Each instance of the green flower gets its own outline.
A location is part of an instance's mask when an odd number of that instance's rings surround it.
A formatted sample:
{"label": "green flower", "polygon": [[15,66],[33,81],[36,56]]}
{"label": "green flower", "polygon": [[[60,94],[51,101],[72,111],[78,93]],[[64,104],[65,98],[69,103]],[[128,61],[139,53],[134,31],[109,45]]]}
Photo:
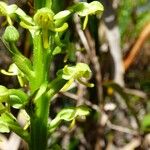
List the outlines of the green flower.
{"label": "green flower", "polygon": [[93,87],[94,85],[95,84],[87,83],[84,81],[82,80],[87,79],[89,79],[91,76],[91,71],[88,65],[83,63],[79,63],[75,66],[70,66],[66,65],[61,71],[58,71],[57,75],[66,80],[68,80],[68,81],[61,90],[62,91],[66,91],[74,81],[75,80],[76,80],[82,84],[86,85],[84,86]]}

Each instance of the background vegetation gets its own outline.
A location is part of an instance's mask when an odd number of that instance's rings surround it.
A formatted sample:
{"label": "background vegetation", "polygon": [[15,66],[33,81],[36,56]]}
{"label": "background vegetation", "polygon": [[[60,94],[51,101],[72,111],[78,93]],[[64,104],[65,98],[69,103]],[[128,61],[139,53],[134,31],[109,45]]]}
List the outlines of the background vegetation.
{"label": "background vegetation", "polygon": [[[62,125],[52,136],[52,137],[49,141],[49,149],[55,145],[55,149],[78,150],[99,150],[103,149],[110,150],[117,149],[130,150],[134,149],[147,150],[150,146],[150,74],[150,43],[149,39],[150,31],[150,0],[100,0],[104,6],[105,10],[102,16],[90,16],[87,28],[83,31],[80,30],[83,20],[78,18],[78,16],[74,16],[74,18],[69,20],[70,28],[69,26],[68,37],[71,37],[71,43],[67,46],[68,54],[69,55],[61,54],[57,56],[50,71],[51,74],[54,78],[58,69],[65,65],[64,59],[68,58],[70,63],[74,65],[76,61],[79,62],[84,62],[88,64],[92,70],[91,82],[95,84],[95,88],[88,88],[77,83],[67,92],[57,94],[52,103],[51,109],[50,118],[54,118],[56,114],[61,108],[69,106],[77,106],[83,104],[88,105],[91,110],[90,114],[87,118],[79,119],[76,122],[74,128],[69,128],[69,124]],[[124,70],[123,79],[124,82],[115,81],[116,65],[114,58],[111,54],[111,48],[108,35],[114,27],[119,28],[119,34],[121,38],[119,42],[122,56],[122,60],[123,66],[128,60],[130,63]],[[29,33],[21,28],[16,23],[16,27],[20,31],[21,37],[18,46],[24,55],[31,58],[31,53],[32,47]],[[0,40],[0,68],[7,69],[12,61],[3,44]],[[31,16],[34,12],[32,0],[23,0],[19,1],[15,0],[9,0],[8,4],[16,3]],[[53,0],[53,9],[56,13],[69,7],[73,3],[78,1],[66,0]],[[0,74],[0,84],[10,88],[19,87],[16,77],[10,77]],[[0,22],[1,28],[0,35],[2,35],[5,25],[5,20],[1,17]],[[10,142],[11,138],[11,134],[9,135],[1,135],[1,138],[5,139],[5,141]],[[107,22],[107,18],[111,17],[111,15],[114,15],[114,20]],[[24,144],[18,144],[21,149],[25,149],[25,143],[20,142]],[[4,147],[5,143],[0,143],[0,150]],[[17,116],[18,112],[14,111],[14,115]],[[114,39],[116,36],[116,31],[113,37]],[[135,53],[130,52],[135,51]]]}

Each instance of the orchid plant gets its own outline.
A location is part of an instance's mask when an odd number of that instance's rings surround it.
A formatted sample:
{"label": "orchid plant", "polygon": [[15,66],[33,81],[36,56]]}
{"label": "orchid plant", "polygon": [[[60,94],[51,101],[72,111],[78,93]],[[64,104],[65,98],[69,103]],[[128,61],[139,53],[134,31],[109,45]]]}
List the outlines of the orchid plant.
{"label": "orchid plant", "polygon": [[[88,65],[83,63],[77,63],[74,67],[68,64],[57,73],[56,78],[52,80],[49,71],[54,58],[58,54],[68,52],[67,49],[68,42],[64,42],[62,38],[66,33],[68,26],[67,19],[76,14],[84,19],[83,24],[83,29],[85,29],[88,21],[88,16],[90,15],[102,13],[103,7],[100,2],[94,1],[90,3],[82,2],[77,3],[67,9],[68,10],[61,11],[55,14],[52,9],[52,0],[35,0],[34,5],[35,9],[35,13],[33,17],[29,16],[20,8],[15,4],[9,5],[1,1],[0,4],[0,16],[6,17],[7,25],[3,35],[1,38],[11,54],[13,62],[7,71],[1,68],[1,74],[17,76],[20,85],[20,89],[9,89],[4,86],[0,85],[0,132],[7,133],[13,131],[28,143],[29,149],[34,150],[43,150],[47,149],[47,142],[51,135],[59,126],[62,121],[74,121],[78,117],[87,116],[89,113],[89,108],[85,106],[71,107],[65,108],[60,111],[53,120],[49,121],[49,111],[52,99],[59,91],[64,92],[71,86],[74,81],[77,81],[89,87],[93,87],[93,84],[84,82],[91,77],[91,71]],[[30,33],[33,46],[33,52],[31,60],[21,53],[16,44],[20,36],[18,31],[14,25],[14,22],[18,22],[21,27],[29,31]],[[27,122],[25,127],[21,127],[17,121],[16,117],[11,113],[10,108],[12,107],[16,109],[23,110],[27,117]],[[28,91],[26,93],[23,87],[28,87]]]}

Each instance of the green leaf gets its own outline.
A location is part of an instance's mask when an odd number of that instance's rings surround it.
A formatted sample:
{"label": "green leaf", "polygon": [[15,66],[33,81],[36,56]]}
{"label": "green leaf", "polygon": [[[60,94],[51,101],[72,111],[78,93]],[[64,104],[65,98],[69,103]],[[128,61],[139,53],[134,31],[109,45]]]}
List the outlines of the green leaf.
{"label": "green leaf", "polygon": [[60,52],[61,54],[61,48],[58,46],[57,45],[52,54],[55,55],[59,54]]}
{"label": "green leaf", "polygon": [[45,92],[47,88],[47,83],[44,83],[40,86],[39,90],[38,90],[36,95],[34,99],[36,100],[40,98]]}
{"label": "green leaf", "polygon": [[18,97],[19,96],[13,95],[8,96],[10,97],[8,101],[9,104],[14,108],[19,109],[23,106],[24,102],[22,101],[23,100]]}
{"label": "green leaf", "polygon": [[150,114],[147,114],[147,116],[146,114],[141,122],[141,129],[144,131],[150,131]]}
{"label": "green leaf", "polygon": [[26,104],[28,99],[28,95],[22,91],[17,89],[7,89],[6,87],[2,86],[0,86],[0,102],[6,102],[8,103],[15,108],[18,108],[16,109],[20,108]]}

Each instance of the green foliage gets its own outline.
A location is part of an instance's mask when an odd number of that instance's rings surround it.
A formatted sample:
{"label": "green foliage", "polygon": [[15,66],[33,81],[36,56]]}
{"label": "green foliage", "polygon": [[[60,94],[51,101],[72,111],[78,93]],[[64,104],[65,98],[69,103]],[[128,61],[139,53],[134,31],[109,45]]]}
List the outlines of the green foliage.
{"label": "green foliage", "polygon": [[148,115],[145,115],[141,122],[141,127],[142,131],[149,132],[150,130],[150,114],[146,114]]}
{"label": "green foliage", "polygon": [[30,139],[29,134],[28,132],[22,129],[22,128],[18,123],[16,119],[11,113],[7,112],[3,113],[0,117],[0,132],[5,133],[7,133],[11,131],[9,130],[13,131],[20,136],[27,142],[29,142]]}
{"label": "green foliage", "polygon": [[84,82],[84,80],[83,82],[81,78],[85,78],[86,79],[90,78],[91,74],[91,71],[88,65],[83,63],[79,63],[75,66],[70,67],[66,65],[62,70],[58,71],[57,75],[66,80],[68,80],[68,81],[61,90],[64,91],[66,91],[73,82],[75,80],[79,81],[80,83],[85,85],[89,87],[93,87],[95,85],[87,83]]}
{"label": "green foliage", "polygon": [[[58,73],[56,78],[52,81],[49,74],[49,70],[51,66],[53,60],[56,55],[62,53],[66,53],[66,57],[71,57],[74,47],[69,38],[66,38],[69,34],[64,32],[67,30],[68,26],[67,19],[76,13],[80,16],[85,18],[84,28],[85,28],[88,20],[88,15],[94,15],[92,14],[102,13],[104,7],[98,2],[94,1],[88,4],[82,2],[74,5],[67,10],[62,11],[55,14],[51,8],[52,4],[52,1],[45,0],[43,1],[35,0],[34,4],[36,11],[33,17],[29,16],[21,9],[15,4],[9,5],[3,2],[0,2],[0,15],[5,16],[8,23],[8,25],[4,31],[3,40],[7,46],[9,51],[12,55],[13,63],[8,70],[8,72],[2,69],[1,72],[6,75],[14,75],[18,77],[19,82],[22,87],[21,89],[9,89],[3,86],[0,86],[0,131],[7,133],[11,131],[15,132],[29,144],[29,148],[33,150],[44,150],[47,146],[48,132],[51,132],[58,128],[58,125],[63,121],[72,121],[72,126],[75,122],[75,118],[80,117],[87,116],[89,113],[89,109],[83,106],[73,107],[66,108],[62,109],[50,123],[48,123],[49,111],[49,107],[51,103],[51,100],[55,94],[56,94],[60,91],[67,90],[70,85],[76,80],[85,85],[93,88],[93,84],[85,83],[84,79],[88,80],[91,76],[91,71],[87,64],[82,63],[78,63],[74,66],[67,65],[62,69]],[[30,33],[33,46],[33,55],[32,60],[24,56],[17,47],[16,44],[19,38],[19,33],[13,25],[14,22],[18,22],[22,28],[27,29]],[[10,107],[17,109],[22,109],[26,112],[30,119],[29,126],[30,130],[24,129],[19,125],[16,118],[12,115]],[[24,87],[29,87],[26,95],[23,89]],[[61,37],[65,37],[65,39],[63,41]],[[64,51],[63,49],[68,49]],[[69,51],[71,48],[71,52]]]}
{"label": "green foliage", "polygon": [[62,109],[57,115],[50,123],[49,127],[49,131],[50,133],[54,131],[54,130],[58,128],[58,126],[61,122],[62,120],[69,121],[73,121],[78,117],[87,116],[89,113],[89,108],[88,108],[84,106],[80,106],[75,108],[72,107],[68,108],[70,107]]}
{"label": "green foliage", "polygon": [[126,32],[129,31],[129,28],[128,28],[130,25],[130,29],[135,31],[133,32],[128,32],[128,38],[134,37],[137,36],[143,27],[150,19],[150,9],[149,11],[150,2],[147,0],[139,0],[135,1],[131,0],[127,0],[125,1],[121,1],[120,4],[118,16],[118,19],[122,41],[125,42],[123,41],[127,38],[126,36]]}

